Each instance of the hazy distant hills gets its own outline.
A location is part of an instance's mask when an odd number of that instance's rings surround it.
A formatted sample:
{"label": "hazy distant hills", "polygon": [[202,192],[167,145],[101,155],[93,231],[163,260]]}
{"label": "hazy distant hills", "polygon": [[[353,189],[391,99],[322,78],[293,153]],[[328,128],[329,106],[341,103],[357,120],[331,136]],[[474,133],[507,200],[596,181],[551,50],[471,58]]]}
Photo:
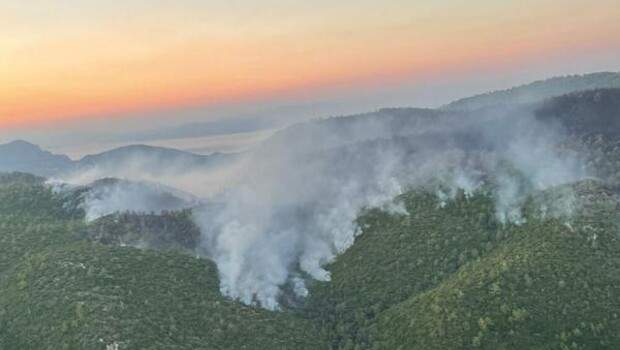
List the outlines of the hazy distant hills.
{"label": "hazy distant hills", "polygon": [[0,145],[0,171],[8,172],[13,171],[27,172],[43,176],[51,176],[72,168],[75,164],[70,158],[64,155],[58,155],[42,150],[39,146],[23,141],[16,141],[6,144]]}
{"label": "hazy distant hills", "polygon": [[[298,144],[311,145],[322,148],[336,147],[345,144],[380,138],[388,138],[400,135],[413,135],[440,129],[446,125],[453,125],[455,118],[459,118],[459,123],[465,125],[472,119],[476,124],[490,117],[474,112],[479,109],[489,109],[532,104],[554,97],[577,92],[605,88],[620,88],[620,73],[610,72],[595,73],[552,78],[513,88],[474,96],[455,101],[439,109],[399,108],[384,109],[374,112],[353,116],[329,118],[293,125],[278,132],[264,142],[262,149],[268,151],[279,144],[293,140]],[[190,168],[219,165],[235,159],[235,155],[217,153],[206,156],[169,148],[134,145],[119,148],[93,155],[88,155],[77,161],[73,161],[66,156],[53,154],[25,141],[17,141],[0,146],[0,171],[21,171],[43,176],[53,176],[77,170],[103,168],[115,170],[128,164],[139,162],[142,171],[157,172],[173,166]],[[232,122],[229,124],[203,124],[199,126],[183,126],[177,137],[192,135],[189,131],[194,130],[203,134],[213,127],[213,134],[220,134],[232,130],[238,130],[238,123]],[[552,109],[559,104],[567,108],[576,97],[570,94],[557,101],[547,103],[537,114],[552,115],[557,112]],[[579,108],[589,108],[587,102],[579,100]],[[601,92],[597,96],[606,97],[610,92]],[[377,127],[373,128],[373,121],[381,120]]]}
{"label": "hazy distant hills", "polygon": [[[333,117],[293,125],[277,132],[263,144],[275,147],[292,141],[314,148],[329,148],[374,139],[388,139],[396,136],[429,135],[434,132],[442,133],[445,129],[457,126],[464,130],[473,126],[478,129],[480,125],[500,131],[510,132],[507,122],[516,122],[521,115],[534,113],[542,120],[551,120],[569,112],[572,117],[564,116],[564,123],[574,123],[580,120],[578,128],[586,126],[590,128],[595,127],[588,121],[588,113],[593,112],[597,117],[605,119],[594,122],[600,127],[604,127],[608,122],[618,123],[613,119],[617,111],[615,89],[620,88],[620,73],[604,72],[553,78],[501,91],[493,92],[461,99],[437,109],[409,108],[387,108],[363,114]],[[498,118],[508,114],[514,114],[514,118]],[[602,112],[601,108],[608,109]]]}
{"label": "hazy distant hills", "polygon": [[79,160],[75,161],[64,155],[56,155],[42,149],[38,146],[22,140],[0,145],[0,172],[10,172],[14,171],[31,173],[37,175],[51,177],[66,174],[76,170],[105,169],[113,172],[130,164],[139,164],[142,171],[157,172],[169,167],[178,166],[189,168],[215,166],[235,158],[235,155],[217,153],[210,155],[201,155],[174,149],[141,145],[134,145],[118,148],[98,154],[86,156]]}
{"label": "hazy distant hills", "polygon": [[199,164],[206,161],[210,157],[195,154],[174,149],[141,145],[132,145],[114,149],[101,153],[93,155],[88,155],[79,160],[80,166],[103,165],[130,160],[135,160],[145,158],[151,158],[155,160],[164,162],[174,160],[187,161],[185,162]]}
{"label": "hazy distant hills", "polygon": [[86,156],[76,162],[76,168],[82,171],[92,169],[104,169],[107,174],[116,174],[121,173],[128,168],[132,168],[146,173],[155,175],[175,169],[178,171],[188,171],[192,169],[211,167],[224,164],[236,158],[236,155],[232,154],[215,153],[210,155],[200,155],[188,152],[170,148],[148,146],[144,145],[133,145],[118,148],[98,154]]}
{"label": "hazy distant hills", "polygon": [[614,72],[602,72],[583,75],[573,75],[561,77],[555,77],[550,79],[533,82],[529,84],[515,87],[505,90],[490,92],[458,100],[441,107],[445,110],[456,110],[467,111],[510,104],[523,104],[536,102],[548,98],[578,91],[606,88],[620,88],[620,73]]}

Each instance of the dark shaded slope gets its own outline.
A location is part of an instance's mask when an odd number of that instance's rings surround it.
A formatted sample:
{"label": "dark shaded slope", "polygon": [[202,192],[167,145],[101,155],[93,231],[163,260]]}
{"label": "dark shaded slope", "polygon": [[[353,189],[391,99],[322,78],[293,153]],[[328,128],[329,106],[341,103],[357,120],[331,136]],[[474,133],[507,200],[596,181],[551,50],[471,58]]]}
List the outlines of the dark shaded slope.
{"label": "dark shaded slope", "polygon": [[620,89],[602,89],[575,93],[547,100],[535,113],[536,117],[540,120],[559,125],[566,130],[568,137],[561,147],[567,150],[576,152],[582,156],[590,172],[615,186],[620,185]]}
{"label": "dark shaded slope", "polygon": [[557,97],[546,101],[536,112],[537,118],[544,121],[552,121],[560,123],[572,136],[588,136],[592,134],[598,134],[612,138],[616,138],[620,137],[620,89],[599,89],[597,90],[583,91]]}
{"label": "dark shaded slope", "polygon": [[160,250],[167,249],[177,249],[192,252],[198,248],[200,237],[200,230],[191,219],[191,210],[164,212],[160,215],[150,214],[119,213],[106,216],[92,222],[84,233],[84,237],[96,242],[111,245],[141,247]]}

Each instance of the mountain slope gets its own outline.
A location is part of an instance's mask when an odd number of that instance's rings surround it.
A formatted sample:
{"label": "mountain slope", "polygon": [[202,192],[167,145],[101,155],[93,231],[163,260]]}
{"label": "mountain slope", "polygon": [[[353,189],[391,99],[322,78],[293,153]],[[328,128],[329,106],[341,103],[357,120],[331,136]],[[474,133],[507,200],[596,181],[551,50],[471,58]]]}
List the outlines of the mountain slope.
{"label": "mountain slope", "polygon": [[537,119],[559,125],[567,132],[568,137],[561,147],[568,151],[580,154],[590,173],[604,180],[610,184],[616,186],[620,185],[620,89],[600,89],[559,96],[545,101],[535,112]]}
{"label": "mountain slope", "polygon": [[0,185],[0,300],[0,349],[105,349],[116,346],[122,349],[308,349],[326,348],[322,338],[310,322],[291,312],[272,312],[225,299],[219,292],[219,283],[214,263],[177,252],[165,252],[97,244],[81,238],[86,227],[80,212],[67,210],[62,196],[54,193],[52,189],[26,175],[13,174],[2,177]]}
{"label": "mountain slope", "polygon": [[331,320],[331,337],[337,346],[345,347],[349,344],[372,346],[367,332],[381,312],[415,294],[420,293],[433,287],[468,261],[475,258],[493,244],[493,234],[487,229],[494,226],[492,202],[489,198],[478,196],[469,201],[462,199],[443,210],[439,209],[439,200],[431,193],[410,193],[402,198],[411,216],[396,216],[377,210],[371,211],[358,219],[364,231],[352,247],[338,258],[329,268],[333,280],[328,283],[317,283],[311,291],[310,310],[318,312],[318,317]]}
{"label": "mountain slope", "polygon": [[620,88],[620,73],[614,72],[602,72],[582,75],[574,75],[543,80],[505,90],[491,92],[461,99],[448,104],[441,108],[445,110],[450,110],[471,111],[483,108],[502,106],[510,104],[524,104],[537,102],[551,97],[558,96],[573,92],[587,90],[605,88]]}
{"label": "mountain slope", "polygon": [[540,120],[550,120],[560,122],[564,128],[574,136],[586,136],[594,134],[599,134],[610,137],[618,137],[620,133],[620,88],[615,89],[600,89],[577,92],[556,97],[545,101],[541,107],[537,109],[536,114]]}
{"label": "mountain slope", "polygon": [[[438,349],[615,349],[620,346],[619,294],[620,250],[617,222],[617,200],[609,201],[603,195],[597,197],[593,205],[597,207],[594,215],[580,214],[570,226],[554,220],[533,221],[523,226],[513,228],[503,243],[489,253],[469,263],[434,288],[411,297],[382,314],[374,333],[379,349],[411,348]],[[587,187],[583,193],[598,190]]]}
{"label": "mountain slope", "polygon": [[107,247],[85,243],[76,243],[47,248],[32,253],[15,266],[11,275],[1,283],[0,306],[3,312],[0,343],[5,349],[56,349],[60,348],[105,349],[107,345],[117,344],[121,349],[292,349],[314,349],[323,347],[321,339],[314,331],[311,324],[289,313],[276,313],[261,309],[243,306],[220,296],[215,267],[211,263],[180,254]]}
{"label": "mountain slope", "polygon": [[[468,198],[462,194],[442,208],[433,194],[409,193],[403,198],[412,217],[396,216],[378,211],[371,211],[359,219],[365,230],[352,248],[338,258],[329,268],[333,280],[328,283],[318,283],[312,288],[308,309],[317,319],[326,320],[327,332],[335,348],[412,349],[554,349],[577,344],[579,349],[614,349],[620,345],[620,307],[618,277],[620,270],[620,237],[618,233],[618,201],[611,190],[595,182],[584,182],[573,187],[586,204],[568,223],[558,219],[541,217],[536,205],[530,200],[526,224],[503,226],[494,219],[491,199],[482,193]],[[564,189],[557,188],[544,195],[562,194]]]}

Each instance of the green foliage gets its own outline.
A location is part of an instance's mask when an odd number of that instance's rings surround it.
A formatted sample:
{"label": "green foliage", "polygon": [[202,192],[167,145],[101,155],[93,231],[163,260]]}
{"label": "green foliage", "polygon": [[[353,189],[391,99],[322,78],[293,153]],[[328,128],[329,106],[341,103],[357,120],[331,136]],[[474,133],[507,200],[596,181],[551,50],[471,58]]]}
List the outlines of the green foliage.
{"label": "green foliage", "polygon": [[[591,349],[617,349],[620,345],[620,321],[616,314],[620,307],[618,277],[620,270],[620,261],[616,258],[620,252],[615,226],[582,226],[580,231],[574,232],[558,222],[547,221],[527,224],[514,229],[503,243],[487,255],[466,265],[435,288],[412,297],[381,315],[376,331],[378,348],[392,349],[397,347],[431,349],[560,349],[564,348]],[[597,244],[592,241],[595,233]]]}
{"label": "green foliage", "polygon": [[[496,220],[493,196],[486,189],[468,197],[461,191],[443,206],[432,192],[412,191],[400,197],[410,215],[392,214],[369,208],[357,220],[363,231],[353,246],[328,266],[333,280],[310,285],[310,297],[301,304],[276,312],[242,305],[221,296],[215,264],[187,253],[196,247],[198,237],[188,211],[164,213],[160,215],[114,214],[87,225],[72,199],[53,192],[38,179],[15,175],[0,178],[0,349],[13,349],[169,349],[615,349],[620,348],[620,239],[617,210],[618,202],[613,190],[593,180],[536,193],[523,202],[524,225],[501,224]],[[147,241],[146,250],[121,245]]]}
{"label": "green foliage", "polygon": [[81,215],[77,212],[72,212],[63,207],[63,202],[62,198],[54,194],[51,188],[44,185],[44,179],[27,174],[19,173],[12,173],[8,174],[0,174],[0,217],[17,217],[28,218],[32,220],[52,220],[65,219]]}
{"label": "green foliage", "polygon": [[173,252],[165,253],[127,248],[116,248],[81,242],[53,249],[46,249],[23,260],[2,286],[3,292],[0,298],[3,322],[0,328],[0,343],[2,348],[59,349],[65,348],[86,349],[104,349],[106,345],[117,343],[121,349],[287,349],[291,348],[314,349],[322,346],[321,341],[309,323],[291,313],[277,313],[241,305],[220,296],[216,270],[212,263]]}
{"label": "green foliage", "polygon": [[123,213],[117,213],[100,218],[91,223],[83,235],[93,241],[111,245],[143,247],[160,250],[169,249],[193,252],[198,248],[200,237],[200,231],[191,218],[191,210],[184,210],[180,211],[165,211],[159,215],[151,214]]}
{"label": "green foliage", "polygon": [[341,346],[349,339],[367,347],[373,342],[367,331],[374,326],[377,317],[386,309],[406,299],[435,287],[468,262],[477,259],[503,240],[503,233],[495,222],[492,199],[481,194],[467,199],[462,193],[452,202],[442,209],[433,194],[411,192],[402,197],[410,216],[393,215],[373,209],[359,218],[359,222],[364,231],[351,248],[337,259],[329,268],[332,274],[332,282],[318,284],[311,290],[310,312],[316,312],[318,318],[326,318],[330,324],[331,337],[336,347]]}
{"label": "green foliage", "polygon": [[[295,312],[273,312],[255,307],[249,307],[225,298],[220,294],[216,268],[211,262],[174,251],[140,250],[128,247],[108,246],[79,238],[89,229],[81,217],[75,218],[63,208],[67,199],[55,194],[40,182],[15,181],[3,181],[0,188],[0,349],[104,349],[117,346],[121,349],[314,349],[327,347],[312,322]],[[173,222],[185,222],[188,213],[166,213]],[[128,215],[125,223],[133,224],[133,216]]]}
{"label": "green foliage", "polygon": [[[352,248],[331,264],[332,282],[317,284],[312,290],[308,308],[310,313],[323,322],[334,348],[411,349],[609,349],[620,348],[620,283],[620,246],[615,202],[608,197],[609,189],[590,181],[553,189],[527,200],[526,224],[504,226],[494,221],[492,200],[482,193],[469,198],[462,196],[440,209],[432,195],[420,193],[410,193],[403,197],[411,216],[397,216],[374,210],[359,218],[365,230]],[[534,206],[545,198],[559,200],[570,188],[584,205],[575,210],[570,222],[539,215]]]}

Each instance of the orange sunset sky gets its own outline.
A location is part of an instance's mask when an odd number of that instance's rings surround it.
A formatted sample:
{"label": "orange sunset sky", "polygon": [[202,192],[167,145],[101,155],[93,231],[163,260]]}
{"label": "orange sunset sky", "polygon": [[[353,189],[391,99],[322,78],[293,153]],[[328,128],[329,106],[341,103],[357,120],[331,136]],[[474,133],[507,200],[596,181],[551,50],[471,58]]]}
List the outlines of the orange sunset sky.
{"label": "orange sunset sky", "polygon": [[411,81],[419,77],[453,75],[488,66],[509,67],[516,62],[541,61],[561,51],[565,57],[587,53],[620,57],[620,3],[616,0],[523,0],[519,1],[463,0],[412,1],[408,0],[279,1],[143,0],[106,1],[92,0],[1,0],[0,8],[0,128],[27,127],[41,124],[107,116],[121,118],[124,114],[193,106],[266,100],[298,93],[309,94],[336,87],[344,91],[360,87]]}

